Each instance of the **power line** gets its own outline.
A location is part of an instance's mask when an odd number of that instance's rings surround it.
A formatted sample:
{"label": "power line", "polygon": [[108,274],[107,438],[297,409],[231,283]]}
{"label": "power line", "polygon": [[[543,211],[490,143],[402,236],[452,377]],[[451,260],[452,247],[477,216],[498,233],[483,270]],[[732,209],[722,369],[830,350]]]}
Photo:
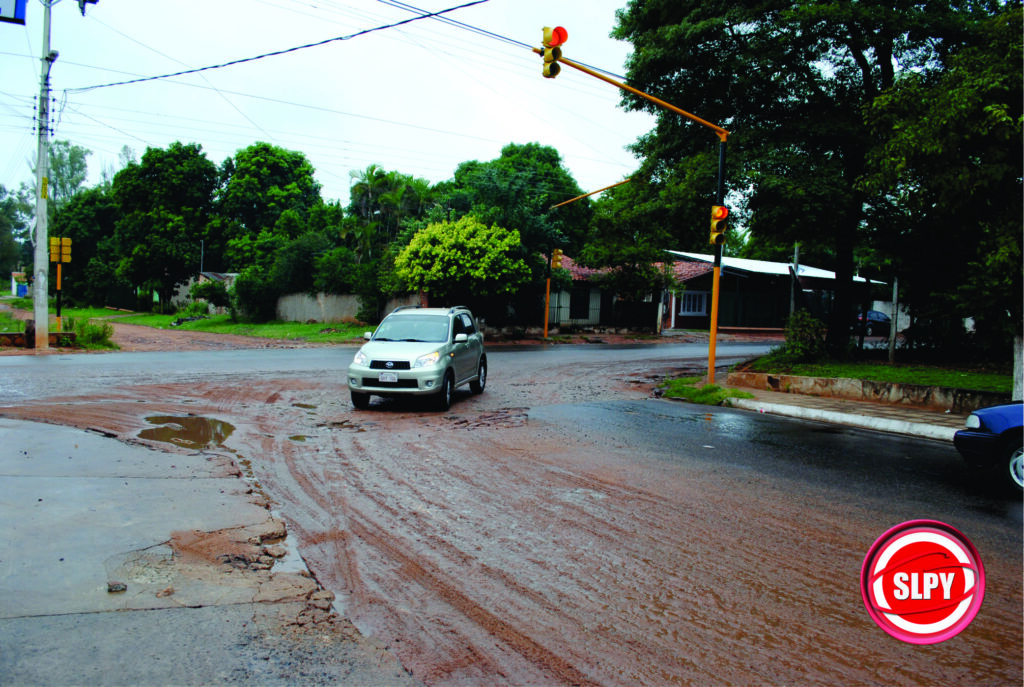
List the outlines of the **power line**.
{"label": "power line", "polygon": [[409,24],[422,19],[436,17],[453,11],[488,2],[490,0],[475,0],[470,2],[436,12],[418,16],[390,24],[365,29],[349,35],[341,36],[303,45],[219,64],[167,74],[87,87],[67,89],[66,92],[85,92],[105,88],[145,82],[204,72],[291,53],[336,42],[349,40],[368,34]]}

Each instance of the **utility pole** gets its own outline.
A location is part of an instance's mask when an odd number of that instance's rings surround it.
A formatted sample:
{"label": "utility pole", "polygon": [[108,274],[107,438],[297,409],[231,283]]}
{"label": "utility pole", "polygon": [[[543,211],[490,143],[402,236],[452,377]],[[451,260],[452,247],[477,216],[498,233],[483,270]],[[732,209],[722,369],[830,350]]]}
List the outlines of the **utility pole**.
{"label": "utility pole", "polygon": [[47,349],[49,340],[48,286],[49,257],[48,252],[48,206],[49,164],[48,153],[50,84],[50,71],[59,54],[50,49],[51,6],[60,0],[41,0],[44,12],[43,42],[41,76],[41,86],[38,107],[38,126],[36,227],[34,253],[34,287],[35,349]]}

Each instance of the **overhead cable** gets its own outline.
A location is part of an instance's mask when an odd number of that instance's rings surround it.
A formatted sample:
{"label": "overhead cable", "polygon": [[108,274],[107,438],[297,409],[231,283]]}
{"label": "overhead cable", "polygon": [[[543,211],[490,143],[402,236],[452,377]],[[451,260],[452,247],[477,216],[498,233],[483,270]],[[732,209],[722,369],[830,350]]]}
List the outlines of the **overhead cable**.
{"label": "overhead cable", "polygon": [[172,73],[94,86],[66,89],[66,92],[85,92],[104,88],[134,84],[164,79],[218,69],[291,53],[336,42],[350,40],[368,34],[405,25],[423,19],[436,17],[453,11],[488,2],[490,0],[476,0],[435,12],[417,16],[394,23],[374,27],[343,36],[335,37],[312,43],[219,64]]}

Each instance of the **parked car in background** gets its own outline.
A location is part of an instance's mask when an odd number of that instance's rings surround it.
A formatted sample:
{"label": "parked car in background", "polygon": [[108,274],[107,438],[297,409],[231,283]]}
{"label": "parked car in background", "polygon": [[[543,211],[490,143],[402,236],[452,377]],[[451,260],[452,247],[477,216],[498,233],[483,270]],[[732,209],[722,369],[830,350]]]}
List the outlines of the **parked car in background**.
{"label": "parked car in background", "polygon": [[1024,466],[1022,456],[1024,452],[1024,403],[1017,402],[1009,404],[994,406],[977,410],[966,419],[966,428],[955,432],[954,445],[963,458],[971,463],[995,470],[999,480],[1020,492],[1024,491]]}
{"label": "parked car in background", "polygon": [[469,310],[460,306],[448,308],[424,308],[417,306],[405,306],[396,309],[381,322],[375,332],[366,332],[367,343],[358,351],[348,369],[348,382],[353,406],[362,410],[369,405],[370,397],[432,396],[439,410],[447,410],[451,402],[453,390],[467,383],[474,394],[482,393],[486,384],[487,361],[483,345],[483,335]]}
{"label": "parked car in background", "polygon": [[863,328],[863,333],[867,336],[889,336],[891,329],[891,321],[890,317],[881,311],[873,310],[859,313],[854,317],[854,334],[859,335]]}

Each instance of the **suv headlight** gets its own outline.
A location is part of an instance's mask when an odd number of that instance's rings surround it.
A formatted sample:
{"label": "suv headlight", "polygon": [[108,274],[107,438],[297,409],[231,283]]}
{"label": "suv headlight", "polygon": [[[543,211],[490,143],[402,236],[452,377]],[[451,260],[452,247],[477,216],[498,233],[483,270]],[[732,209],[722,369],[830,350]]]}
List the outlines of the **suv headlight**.
{"label": "suv headlight", "polygon": [[353,360],[353,364],[364,366],[368,363],[368,358],[361,348],[355,355]]}
{"label": "suv headlight", "polygon": [[440,359],[440,351],[434,351],[434,352],[421,356],[414,361],[413,368],[417,368],[436,365]]}

